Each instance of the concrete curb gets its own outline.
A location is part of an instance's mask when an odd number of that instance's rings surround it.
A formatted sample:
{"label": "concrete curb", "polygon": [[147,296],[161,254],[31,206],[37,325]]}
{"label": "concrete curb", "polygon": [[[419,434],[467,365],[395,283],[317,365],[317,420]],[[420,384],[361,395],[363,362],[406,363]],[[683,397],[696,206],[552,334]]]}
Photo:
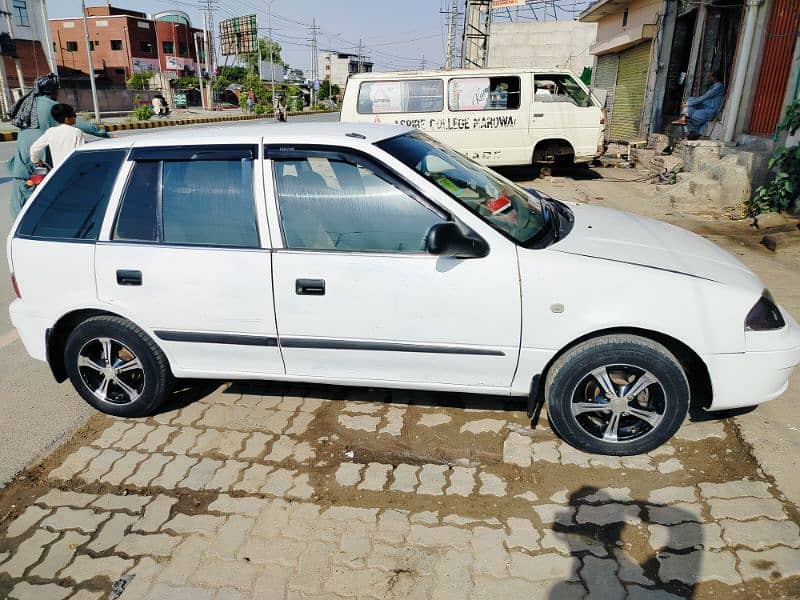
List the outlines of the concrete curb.
{"label": "concrete curb", "polygon": [[[159,120],[155,121],[141,121],[125,123],[101,124],[104,129],[110,132],[114,131],[137,130],[174,126],[181,126],[207,123],[252,120],[274,118],[273,113],[258,115],[244,115],[212,117],[205,117],[190,119]],[[18,136],[18,131],[6,131],[0,133],[0,141],[15,141]],[[339,111],[303,111],[301,112],[291,111],[288,116],[297,116],[311,114],[324,114],[337,112]]]}

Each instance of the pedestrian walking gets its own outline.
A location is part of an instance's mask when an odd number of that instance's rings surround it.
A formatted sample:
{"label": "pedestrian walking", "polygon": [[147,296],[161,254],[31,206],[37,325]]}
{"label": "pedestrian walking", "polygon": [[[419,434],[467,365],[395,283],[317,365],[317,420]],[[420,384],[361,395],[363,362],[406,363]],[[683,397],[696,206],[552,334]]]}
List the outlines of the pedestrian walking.
{"label": "pedestrian walking", "polygon": [[256,100],[254,91],[250,90],[247,94],[246,103],[248,113],[253,113]]}
{"label": "pedestrian walking", "polygon": [[[59,81],[56,75],[50,74],[37,79],[34,83],[32,89],[15,104],[11,112],[11,123],[20,129],[17,140],[14,154],[8,162],[8,173],[14,179],[11,197],[10,206],[12,218],[16,217],[34,190],[26,184],[35,166],[31,160],[30,151],[32,144],[48,129],[59,125],[52,115],[52,109],[56,102],[59,85]],[[96,137],[110,137],[105,130],[78,117],[74,125],[82,131]]]}

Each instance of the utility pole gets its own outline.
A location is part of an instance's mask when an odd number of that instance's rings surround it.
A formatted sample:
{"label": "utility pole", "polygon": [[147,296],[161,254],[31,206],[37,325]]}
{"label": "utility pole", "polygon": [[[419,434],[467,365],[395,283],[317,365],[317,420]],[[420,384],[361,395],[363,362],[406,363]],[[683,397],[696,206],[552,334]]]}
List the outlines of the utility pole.
{"label": "utility pole", "polygon": [[199,49],[198,45],[198,41],[199,31],[193,35],[194,41],[196,61],[196,73],[198,77],[201,99],[201,104],[204,111],[207,105],[206,100],[204,93],[203,82],[202,69],[200,59]]}
{"label": "utility pole", "polygon": [[421,70],[424,71],[426,66],[426,63],[425,56],[423,53],[421,60]]}
{"label": "utility pole", "polygon": [[358,49],[357,68],[357,72],[359,75],[362,71],[362,39],[359,39]]}
{"label": "utility pole", "polygon": [[452,0],[452,4],[450,10],[444,13],[448,15],[448,23],[447,40],[445,58],[445,68],[450,69],[454,68],[455,61],[457,28],[457,23],[459,12],[459,6],[460,0]]}
{"label": "utility pole", "polygon": [[320,27],[316,26],[316,21],[314,17],[312,20],[311,33],[311,79],[312,83],[311,88],[311,107],[315,107],[317,92],[315,88],[316,83],[319,79],[318,62],[318,41],[317,34]]}
{"label": "utility pole", "polygon": [[89,75],[96,123],[100,124],[100,117],[95,78],[92,56],[92,45],[90,41],[86,11],[85,0],[82,0],[82,16],[87,54]]}
{"label": "utility pole", "polygon": [[213,0],[207,0],[206,5],[206,9],[204,13],[204,43],[206,67],[206,71],[209,77],[209,83],[207,87],[208,97],[208,101],[207,105],[208,109],[213,110],[213,80],[214,78],[212,69],[213,65],[213,9],[212,4]]}
{"label": "utility pole", "polygon": [[273,110],[273,116],[276,115],[276,111],[277,103],[275,93],[275,75],[273,51],[272,31],[271,24],[271,9],[272,5],[275,0],[268,0],[268,34],[269,52],[271,68],[271,94]]}
{"label": "utility pole", "polygon": [[[11,14],[8,10],[8,5],[7,0],[3,0],[3,14],[5,18],[8,31],[9,34],[12,39],[16,39],[14,33]],[[25,90],[24,79],[21,65],[21,61],[19,57],[15,56],[14,59],[20,90],[23,95],[25,94]]]}

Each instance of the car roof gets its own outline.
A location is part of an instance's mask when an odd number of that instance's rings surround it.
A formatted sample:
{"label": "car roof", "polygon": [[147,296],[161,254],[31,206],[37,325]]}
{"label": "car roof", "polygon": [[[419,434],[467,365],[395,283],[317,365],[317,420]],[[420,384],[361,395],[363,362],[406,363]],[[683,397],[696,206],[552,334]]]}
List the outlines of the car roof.
{"label": "car roof", "polygon": [[78,151],[149,146],[173,146],[236,143],[260,143],[263,139],[265,143],[324,144],[352,146],[362,143],[370,144],[412,131],[409,127],[396,125],[319,122],[289,123],[279,123],[258,121],[196,128],[172,127],[157,131],[122,137],[99,140],[82,146]]}
{"label": "car roof", "polygon": [[425,77],[453,77],[457,76],[486,77],[497,75],[517,75],[533,73],[538,74],[569,74],[578,77],[573,71],[565,68],[553,68],[529,66],[530,67],[505,67],[473,69],[427,70],[384,72],[371,72],[351,75],[348,80],[375,80],[399,78],[406,79]]}

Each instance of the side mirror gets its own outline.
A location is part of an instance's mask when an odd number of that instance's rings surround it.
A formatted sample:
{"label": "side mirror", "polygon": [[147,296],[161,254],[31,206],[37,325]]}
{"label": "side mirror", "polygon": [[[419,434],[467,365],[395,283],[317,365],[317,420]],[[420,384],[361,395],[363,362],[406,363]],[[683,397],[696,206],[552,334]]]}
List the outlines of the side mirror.
{"label": "side mirror", "polygon": [[474,233],[465,234],[455,222],[444,222],[432,226],[426,235],[426,248],[427,252],[434,255],[449,256],[456,258],[483,258],[489,254],[489,246],[485,241]]}

